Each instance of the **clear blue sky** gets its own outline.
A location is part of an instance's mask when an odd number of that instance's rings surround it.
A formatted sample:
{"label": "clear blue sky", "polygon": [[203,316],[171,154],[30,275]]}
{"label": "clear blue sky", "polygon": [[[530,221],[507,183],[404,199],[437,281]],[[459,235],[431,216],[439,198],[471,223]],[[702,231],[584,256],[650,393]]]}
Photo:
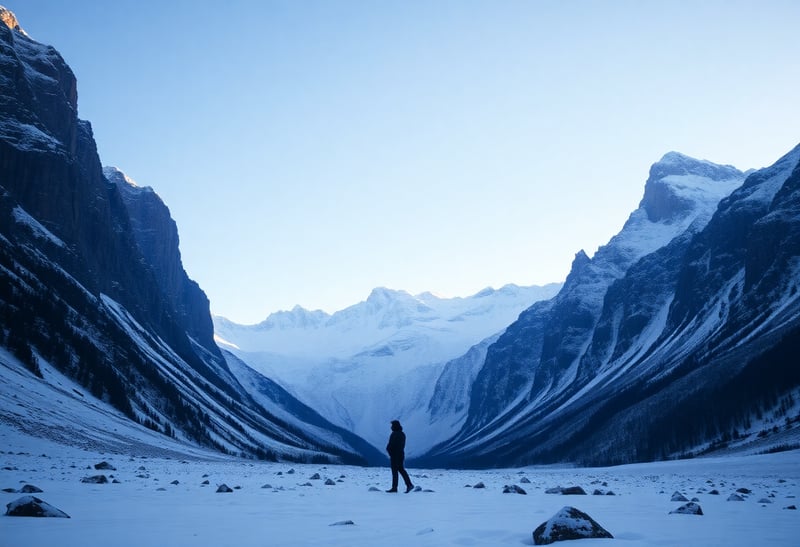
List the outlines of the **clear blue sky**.
{"label": "clear blue sky", "polygon": [[375,286],[461,297],[505,283],[536,284],[563,280],[578,249],[591,254],[617,232],[641,198],[649,166],[670,150],[744,169],[768,165],[800,141],[800,39],[800,1],[352,1],[2,0],[33,38],[58,48],[78,77],[80,117],[92,121],[103,164],[118,166],[141,185],[152,186],[168,205],[179,227],[184,267],[209,295],[213,312],[246,324],[260,321],[273,311],[298,305],[334,311],[364,299]]}

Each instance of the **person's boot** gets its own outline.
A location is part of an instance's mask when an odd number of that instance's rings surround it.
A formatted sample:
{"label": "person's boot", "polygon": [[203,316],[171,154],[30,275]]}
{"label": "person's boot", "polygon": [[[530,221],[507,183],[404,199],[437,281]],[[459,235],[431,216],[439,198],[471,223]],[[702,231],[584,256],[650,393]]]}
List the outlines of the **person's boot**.
{"label": "person's boot", "polygon": [[405,493],[409,493],[410,492],[414,489],[414,485],[412,484],[407,486]]}
{"label": "person's boot", "polygon": [[395,488],[391,488],[391,489],[385,491],[388,493],[396,493],[399,491]]}

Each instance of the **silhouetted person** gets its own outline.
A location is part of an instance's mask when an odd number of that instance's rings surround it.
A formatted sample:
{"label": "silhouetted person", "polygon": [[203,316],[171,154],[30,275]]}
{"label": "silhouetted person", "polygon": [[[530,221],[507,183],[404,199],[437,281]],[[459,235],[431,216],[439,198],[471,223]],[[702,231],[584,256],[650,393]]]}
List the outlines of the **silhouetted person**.
{"label": "silhouetted person", "polygon": [[391,421],[391,432],[386,449],[390,458],[392,477],[392,488],[386,492],[392,493],[396,493],[398,485],[398,474],[402,475],[404,481],[406,486],[406,493],[410,492],[414,487],[407,472],[404,467],[404,451],[406,439],[402,426],[398,420]]}

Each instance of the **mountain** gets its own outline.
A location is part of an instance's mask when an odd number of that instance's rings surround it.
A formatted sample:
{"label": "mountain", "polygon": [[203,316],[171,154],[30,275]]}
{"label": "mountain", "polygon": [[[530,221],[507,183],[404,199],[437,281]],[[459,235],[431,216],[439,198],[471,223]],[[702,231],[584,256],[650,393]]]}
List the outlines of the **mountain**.
{"label": "mountain", "polygon": [[[252,396],[233,374],[226,358],[214,342],[208,299],[182,268],[176,227],[166,206],[151,189],[139,187],[117,169],[102,169],[89,122],[77,119],[77,80],[58,52],[27,37],[10,11],[0,7],[0,158],[0,347],[8,348],[0,356],[4,386],[21,385],[37,396],[29,404],[48,405],[48,396],[65,396],[84,405],[87,413],[115,413],[167,437],[228,453],[260,458],[362,462],[383,458],[377,451],[364,450],[364,441],[322,419],[268,380],[251,379],[259,388]],[[30,431],[37,431],[37,414],[20,410],[3,394],[5,422]],[[76,438],[87,436],[80,423],[65,424]]]}
{"label": "mountain", "polygon": [[[551,298],[559,290],[559,283],[541,287],[523,287],[508,285],[497,290],[488,288],[468,298],[441,298],[429,293],[412,295],[404,291],[375,288],[366,300],[330,315],[320,311],[307,311],[300,307],[271,314],[264,322],[250,326],[238,325],[222,317],[213,318],[218,343],[256,370],[275,381],[337,425],[349,429],[380,448],[385,442],[389,420],[399,417],[416,432],[408,447],[408,453],[420,453],[454,431],[466,414],[467,390],[448,395],[452,414],[445,415],[441,404],[436,418],[432,419],[428,409],[440,375],[450,361],[463,356],[474,345],[500,332],[516,318],[520,312],[536,301]],[[469,377],[459,373],[461,381]]]}
{"label": "mountain", "polygon": [[800,341],[800,172],[800,146],[769,167],[745,176],[736,170],[670,152],[651,168],[642,202],[619,233],[591,259],[580,251],[561,291],[554,299],[532,305],[490,346],[472,388],[468,416],[461,430],[420,459],[420,465],[502,466],[561,461],[606,464],[666,458],[718,449],[770,436],[776,445],[800,420],[791,413],[800,392],[800,376],[795,357]]}

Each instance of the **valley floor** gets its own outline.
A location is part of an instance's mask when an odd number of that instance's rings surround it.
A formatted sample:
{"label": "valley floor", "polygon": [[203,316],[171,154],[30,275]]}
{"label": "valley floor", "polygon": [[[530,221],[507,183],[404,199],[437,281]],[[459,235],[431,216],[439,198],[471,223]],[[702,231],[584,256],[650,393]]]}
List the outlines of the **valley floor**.
{"label": "valley floor", "polygon": [[[740,456],[589,469],[547,467],[486,471],[410,470],[414,482],[424,490],[407,494],[384,494],[390,479],[388,469],[253,462],[220,458],[195,452],[184,459],[96,453],[35,439],[3,427],[0,457],[0,488],[20,489],[26,482],[44,490],[36,496],[70,515],[71,519],[0,516],[0,543],[1,547],[54,545],[69,546],[275,546],[488,546],[533,544],[532,531],[564,506],[573,506],[589,514],[616,538],[585,540],[579,545],[635,546],[674,545],[720,546],[797,545],[800,528],[800,512],[785,508],[797,504],[800,493],[800,450],[761,456]],[[704,516],[668,514],[682,503],[669,501],[675,491],[699,500]],[[548,487],[581,485],[590,495],[570,496],[544,493]],[[81,478],[98,474],[113,475],[118,484],[84,484]],[[753,491],[742,501],[726,501],[740,487]],[[0,492],[2,508],[25,494]],[[528,495],[501,493],[504,485],[520,485]],[[92,466],[104,460],[112,464],[117,471],[96,471]],[[234,489],[232,493],[216,493],[217,486],[223,483]],[[594,490],[613,491],[615,495],[591,495]],[[485,489],[466,487],[483,482]]]}

